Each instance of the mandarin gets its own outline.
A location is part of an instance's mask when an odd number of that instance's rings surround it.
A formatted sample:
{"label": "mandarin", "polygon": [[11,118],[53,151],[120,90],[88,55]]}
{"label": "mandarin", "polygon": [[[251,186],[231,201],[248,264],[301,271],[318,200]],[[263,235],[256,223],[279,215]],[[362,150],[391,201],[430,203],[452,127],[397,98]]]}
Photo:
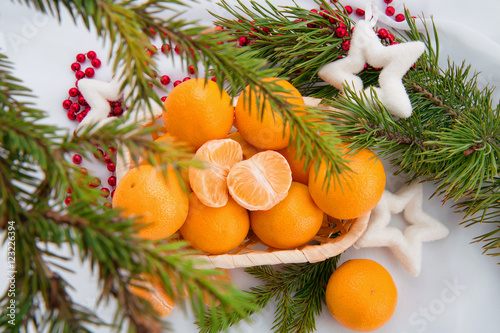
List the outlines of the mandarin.
{"label": "mandarin", "polygon": [[274,248],[283,249],[294,248],[308,243],[318,232],[322,224],[324,213],[317,206],[312,199],[307,186],[298,182],[293,182],[285,199],[270,209],[265,211],[250,211],[250,218],[251,228],[259,239],[267,245]]}
{"label": "mandarin", "polygon": [[309,168],[305,168],[306,161],[305,156],[298,156],[297,151],[293,146],[289,146],[279,151],[277,151],[285,157],[290,166],[292,174],[292,179],[303,184],[308,185],[309,179]]}
{"label": "mandarin", "polygon": [[251,157],[259,152],[263,151],[253,146],[243,139],[240,132],[236,131],[236,132],[231,133],[226,137],[233,140],[234,140],[240,144],[242,151],[243,155],[243,159],[247,159]]}
{"label": "mandarin", "polygon": [[202,203],[193,192],[190,197],[188,217],[180,230],[182,235],[190,244],[193,248],[209,254],[220,254],[228,252],[240,245],[246,237],[249,230],[250,223],[247,210],[240,206],[230,197],[225,206],[217,208],[208,207]]}
{"label": "mandarin", "polygon": [[327,285],[325,298],[329,311],[336,320],[345,327],[356,331],[367,332],[375,330],[384,325],[392,316],[395,310],[397,302],[397,288],[389,272],[382,266],[374,261],[365,259],[356,259],[347,261],[334,271],[329,280]]}
{"label": "mandarin", "polygon": [[327,187],[325,182],[327,174],[326,162],[322,161],[317,171],[311,167],[309,178],[309,189],[312,197],[316,204],[327,214],[337,219],[352,219],[357,218],[369,212],[377,205],[384,191],[386,178],[384,168],[380,160],[370,149],[363,149],[350,154],[345,147],[342,151],[346,160],[346,164],[352,171],[344,171],[338,175],[339,181],[333,173],[329,180],[329,187]]}
{"label": "mandarin", "polygon": [[242,160],[242,150],[239,143],[231,139],[221,139],[219,140],[211,140],[202,145],[195,154],[194,159],[202,161],[206,163],[206,168],[202,169],[194,167],[189,167],[189,179],[191,187],[198,198],[202,203],[210,207],[223,207],[228,201],[227,175],[234,164]]}
{"label": "mandarin", "polygon": [[142,298],[149,302],[161,318],[169,315],[174,307],[175,303],[173,299],[167,294],[163,285],[159,278],[152,278],[148,276],[143,280],[133,280],[129,287],[130,292],[137,296]]}
{"label": "mandarin", "polygon": [[182,225],[186,219],[188,212],[188,207],[189,201],[188,196],[183,190],[180,181],[172,168],[168,169],[166,179],[161,171],[157,170],[152,165],[141,165],[128,171],[117,185],[112,202],[114,207],[121,208],[123,216],[139,218],[135,221],[139,224],[147,224],[138,230],[138,236],[146,239],[155,240],[166,238],[174,234]]}
{"label": "mandarin", "polygon": [[276,151],[269,150],[258,153],[246,160],[236,163],[229,172],[227,179],[229,192],[234,200],[239,204],[249,210],[266,210],[270,209],[284,199],[287,195],[292,182],[291,170],[285,158]]}
{"label": "mandarin", "polygon": [[[252,145],[260,149],[272,149],[277,150],[285,148],[288,144],[290,139],[290,127],[288,123],[285,124],[283,118],[277,111],[272,109],[268,101],[260,101],[259,105],[264,104],[264,109],[261,117],[261,107],[257,106],[256,95],[254,91],[248,85],[239,96],[235,109],[235,122],[238,129],[244,139]],[[298,90],[291,84],[288,81],[273,77],[264,79],[267,82],[273,82],[289,91],[286,93],[280,93],[288,103],[298,105],[295,111],[299,112],[304,104],[302,97]]]}
{"label": "mandarin", "polygon": [[232,127],[234,118],[234,109],[231,103],[231,99],[225,90],[220,91],[218,85],[214,82],[210,80],[206,81],[203,79],[190,79],[176,86],[168,95],[164,103],[164,107],[163,118],[167,132],[178,140],[187,143],[195,148],[199,148],[204,143],[210,140],[217,139],[222,139],[227,136]]}

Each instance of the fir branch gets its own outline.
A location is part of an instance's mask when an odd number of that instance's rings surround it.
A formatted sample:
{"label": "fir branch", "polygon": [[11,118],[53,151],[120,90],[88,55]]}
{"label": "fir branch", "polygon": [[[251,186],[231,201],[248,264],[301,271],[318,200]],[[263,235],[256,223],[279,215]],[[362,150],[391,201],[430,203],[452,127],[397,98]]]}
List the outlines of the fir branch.
{"label": "fir branch", "polygon": [[[285,265],[278,270],[270,266],[260,266],[247,268],[246,272],[261,280],[263,284],[256,287],[252,287],[248,293],[254,296],[256,305],[262,309],[274,298],[277,302],[274,324],[273,328],[274,332],[293,332],[298,333],[315,331],[315,317],[321,315],[322,305],[325,301],[326,286],[331,275],[337,266],[340,255],[321,262]],[[196,322],[202,333],[225,331],[243,319],[250,319],[254,311],[247,312],[244,316],[236,315],[232,317],[230,321],[224,322],[219,319],[219,313],[217,309],[210,309],[205,315],[205,323]]]}

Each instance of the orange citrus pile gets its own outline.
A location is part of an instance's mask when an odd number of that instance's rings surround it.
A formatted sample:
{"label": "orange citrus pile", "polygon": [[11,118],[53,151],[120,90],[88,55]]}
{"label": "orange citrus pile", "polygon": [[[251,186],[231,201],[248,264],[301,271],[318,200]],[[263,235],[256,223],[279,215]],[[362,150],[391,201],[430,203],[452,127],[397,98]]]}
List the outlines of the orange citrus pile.
{"label": "orange citrus pile", "polygon": [[[306,159],[298,153],[298,146],[288,146],[291,133],[289,126],[281,116],[279,110],[273,110],[269,102],[262,100],[257,103],[255,95],[248,86],[239,97],[235,109],[231,105],[231,99],[225,91],[221,92],[214,82],[201,79],[192,79],[180,84],[172,90],[165,101],[163,118],[168,133],[156,139],[167,143],[185,141],[196,150],[194,159],[203,162],[204,168],[189,167],[188,186],[182,187],[173,171],[169,170],[167,179],[151,165],[143,165],[129,171],[117,186],[113,201],[114,206],[122,208],[125,216],[139,216],[138,223],[146,226],[138,231],[139,236],[149,239],[161,239],[179,232],[193,247],[207,254],[221,254],[229,252],[238,247],[246,239],[250,226],[263,243],[271,247],[280,249],[295,248],[310,242],[321,227],[325,213],[337,219],[355,219],[373,209],[381,197],[385,184],[385,174],[382,164],[370,150],[364,149],[354,154],[345,154],[350,170],[336,176],[326,179],[327,173],[325,162],[317,168],[306,168]],[[294,106],[293,111],[300,115],[304,112],[304,101],[298,90],[285,80],[274,78],[267,78],[287,91],[278,93]],[[234,118],[238,131],[230,133]],[[189,195],[181,189],[190,187],[193,192]],[[263,115],[259,111],[258,104],[264,106]],[[328,190],[323,186],[327,180],[330,184]]]}
{"label": "orange citrus pile", "polygon": [[[368,149],[361,150],[344,156],[347,161],[346,165],[351,171],[345,171],[339,174],[340,183],[335,175],[330,176],[329,188],[326,185],[327,170],[326,163],[322,162],[317,172],[313,168],[310,173],[309,178],[309,190],[315,202],[324,212],[333,217],[339,219],[352,219],[357,218],[367,213],[375,207],[379,201],[384,191],[386,178],[384,168],[381,162],[373,152]],[[344,148],[343,151],[345,155],[348,151]]]}
{"label": "orange citrus pile", "polygon": [[386,323],[392,316],[395,310],[397,302],[397,291],[396,286],[389,272],[381,265],[371,260],[363,259],[356,259],[347,261],[334,271],[330,278],[327,286],[325,298],[329,310],[334,318],[345,327],[355,331],[368,332],[378,329]]}

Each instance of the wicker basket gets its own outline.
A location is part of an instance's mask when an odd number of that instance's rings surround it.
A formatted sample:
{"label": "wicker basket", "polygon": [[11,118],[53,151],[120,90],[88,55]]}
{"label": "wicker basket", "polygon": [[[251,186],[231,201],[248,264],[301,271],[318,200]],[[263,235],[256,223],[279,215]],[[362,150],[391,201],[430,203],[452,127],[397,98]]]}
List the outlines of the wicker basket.
{"label": "wicker basket", "polygon": [[370,214],[370,212],[354,220],[345,220],[341,221],[330,217],[325,214],[322,227],[312,241],[305,245],[295,249],[285,250],[281,250],[267,247],[250,231],[247,239],[236,249],[230,253],[219,255],[196,255],[194,258],[202,259],[207,262],[202,265],[205,268],[223,268],[227,269],[247,267],[263,265],[268,265],[309,262],[313,263],[322,261],[341,253],[354,244],[365,230],[367,226]]}

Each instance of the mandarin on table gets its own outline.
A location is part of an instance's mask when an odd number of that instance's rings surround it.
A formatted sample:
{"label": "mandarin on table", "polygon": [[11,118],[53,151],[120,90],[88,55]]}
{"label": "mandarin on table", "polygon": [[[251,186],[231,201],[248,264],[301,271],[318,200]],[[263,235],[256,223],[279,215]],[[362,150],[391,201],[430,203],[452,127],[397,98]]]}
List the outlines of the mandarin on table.
{"label": "mandarin on table", "polygon": [[389,272],[382,266],[375,261],[364,259],[356,259],[347,261],[334,271],[329,280],[326,290],[325,299],[330,312],[335,319],[345,327],[356,331],[367,332],[375,330],[384,325],[392,316],[395,310],[397,303],[397,288]]}
{"label": "mandarin on table", "polygon": [[292,182],[291,170],[285,158],[276,151],[268,150],[256,154],[248,159],[235,164],[230,171],[227,179],[229,192],[234,200],[239,204],[249,210],[266,210],[271,208],[284,199],[287,195]]}
{"label": "mandarin on table", "polygon": [[[276,150],[285,148],[288,144],[290,139],[290,125],[284,122],[282,117],[277,111],[272,109],[268,101],[260,101],[260,105],[264,103],[264,110],[262,119],[260,116],[260,111],[261,107],[257,106],[256,95],[248,85],[239,96],[235,110],[235,124],[244,139],[252,145],[260,149],[272,149]],[[288,93],[281,93],[286,101],[297,106],[295,111],[300,112],[303,108],[304,102],[301,95],[297,89],[287,81],[275,77],[263,79],[267,82],[273,82],[289,91]]]}
{"label": "mandarin on table", "polygon": [[171,312],[175,305],[174,301],[166,292],[161,280],[158,278],[154,278],[154,279],[147,275],[147,278],[143,280],[133,280],[129,287],[130,292],[144,299],[149,302],[159,315],[160,317],[164,317],[168,316]]}
{"label": "mandarin on table", "polygon": [[166,179],[161,171],[150,165],[142,165],[128,171],[120,181],[117,186],[112,201],[114,207],[121,208],[124,216],[130,217],[134,216],[139,218],[135,221],[148,225],[138,230],[138,236],[146,239],[155,240],[166,238],[174,234],[183,224],[188,214],[188,207],[189,201],[188,196],[183,190],[175,171],[171,168],[168,169]]}
{"label": "mandarin on table", "polygon": [[351,171],[346,170],[339,174],[340,184],[337,180],[337,177],[332,173],[330,180],[329,188],[327,188],[325,181],[327,173],[326,163],[322,161],[317,172],[315,168],[311,168],[309,178],[309,189],[314,201],[324,212],[333,217],[340,220],[357,218],[371,211],[377,204],[382,196],[385,186],[386,178],[384,168],[380,160],[370,149],[362,149],[349,155],[345,144],[342,151],[347,164]]}
{"label": "mandarin on table", "polygon": [[227,183],[227,176],[232,166],[236,163],[242,160],[242,150],[239,143],[231,139],[221,139],[219,140],[211,140],[202,145],[196,152],[194,159],[202,161],[206,163],[206,168],[202,169],[193,167],[189,167],[189,180],[192,189],[200,201],[204,204],[210,207],[223,207],[227,202],[229,197]]}
{"label": "mandarin on table", "polygon": [[190,244],[193,248],[209,254],[220,254],[228,252],[234,249],[241,244],[246,237],[250,226],[248,211],[236,203],[231,197],[223,207],[214,208],[204,205],[193,192],[191,194],[189,204],[189,212],[186,220],[180,229],[181,234]]}
{"label": "mandarin on table", "polygon": [[168,95],[164,103],[164,107],[163,118],[167,132],[180,141],[186,142],[195,148],[199,148],[204,143],[210,140],[217,139],[222,139],[226,137],[232,128],[234,117],[234,109],[231,103],[231,98],[223,89],[222,93],[216,83],[210,80],[206,81],[203,79],[190,79],[176,86]]}
{"label": "mandarin on table", "polygon": [[266,211],[251,211],[250,216],[251,228],[259,239],[267,245],[274,248],[283,249],[294,248],[308,243],[318,232],[322,224],[324,212],[319,209],[312,199],[307,186],[298,182],[292,182],[287,197],[282,201],[272,208]]}

